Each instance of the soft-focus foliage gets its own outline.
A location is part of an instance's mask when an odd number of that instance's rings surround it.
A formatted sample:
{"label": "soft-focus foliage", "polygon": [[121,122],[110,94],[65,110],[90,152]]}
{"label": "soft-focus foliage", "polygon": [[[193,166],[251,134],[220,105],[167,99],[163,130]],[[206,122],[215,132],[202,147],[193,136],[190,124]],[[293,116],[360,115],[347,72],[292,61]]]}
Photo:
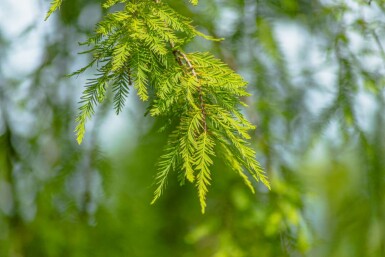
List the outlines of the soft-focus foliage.
{"label": "soft-focus foliage", "polygon": [[[167,1],[174,10],[193,21],[199,30],[215,38],[226,38],[221,42],[206,41],[197,37],[184,48],[191,61],[200,62],[200,54],[193,53],[203,50],[212,53],[246,78],[251,96],[240,99],[250,106],[241,112],[258,127],[251,136],[252,144],[271,181],[271,191],[253,182],[250,186],[258,192],[252,195],[239,177],[241,169],[235,169],[236,173],[225,172],[227,165],[235,167],[234,159],[219,154],[232,155],[237,149],[223,147],[218,139],[212,147],[212,134],[201,133],[194,143],[207,150],[187,157],[189,146],[179,140],[180,156],[187,158],[205,174],[206,166],[212,161],[210,176],[194,176],[195,180],[205,180],[211,183],[205,215],[201,215],[194,186],[178,187],[184,177],[170,177],[167,192],[155,205],[150,205],[153,193],[157,159],[168,140],[173,142],[173,120],[166,116],[155,120],[142,116],[147,106],[134,98],[126,77],[123,87],[113,86],[109,94],[126,99],[124,106],[112,97],[101,103],[88,127],[83,145],[77,146],[73,133],[78,100],[85,78],[91,78],[94,70],[69,79],[63,76],[93,60],[85,60],[87,54],[79,56],[77,41],[82,41],[95,29],[92,20],[106,13],[96,1],[64,0],[59,11],[52,14],[46,23],[46,30],[40,30],[49,1],[40,7],[40,15],[33,25],[17,35],[8,32],[11,23],[1,18],[0,54],[0,256],[275,256],[385,256],[385,164],[384,69],[385,1],[341,0],[337,1],[251,0],[206,0],[193,7],[186,1]],[[27,48],[29,36],[39,33],[41,55],[33,69],[27,72],[15,65],[17,42]],[[107,1],[102,3],[106,8],[122,1]],[[118,118],[110,112],[113,107],[120,112]],[[175,150],[170,143],[164,156]],[[116,49],[116,60],[125,59]],[[128,125],[119,129],[117,119]],[[183,119],[194,120],[193,112]],[[148,114],[155,110],[152,104]],[[214,113],[223,119],[227,116]]]}

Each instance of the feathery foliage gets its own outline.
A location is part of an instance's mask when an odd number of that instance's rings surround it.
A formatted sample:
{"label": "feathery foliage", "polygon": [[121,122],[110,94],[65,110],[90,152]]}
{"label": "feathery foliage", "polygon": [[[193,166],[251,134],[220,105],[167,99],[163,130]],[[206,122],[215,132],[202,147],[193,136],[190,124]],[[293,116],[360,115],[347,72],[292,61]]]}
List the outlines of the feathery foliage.
{"label": "feathery foliage", "polygon": [[49,10],[46,15],[45,20],[47,20],[53,12],[54,12],[58,9],[60,8],[62,1],[63,0],[52,0]]}
{"label": "feathery foliage", "polygon": [[[221,156],[231,169],[235,170],[254,193],[252,183],[244,172],[248,172],[255,181],[261,181],[269,188],[269,183],[261,167],[255,158],[255,151],[251,149],[247,140],[251,138],[247,132],[255,127],[241,114],[239,107],[242,103],[240,97],[249,95],[246,91],[247,83],[224,63],[209,53],[186,53],[181,49],[197,35],[208,40],[218,40],[199,32],[191,25],[192,21],[178,13],[165,3],[151,0],[130,1],[124,0],[108,0],[102,6],[107,9],[118,3],[124,3],[124,9],[109,13],[98,24],[94,35],[84,43],[92,47],[89,52],[94,55],[91,63],[73,74],[78,74],[97,64],[98,75],[88,82],[81,98],[76,130],[78,144],[82,142],[85,132],[85,124],[94,114],[96,105],[105,100],[107,90],[111,87],[114,99],[114,107],[117,113],[121,113],[131,83],[142,101],[149,101],[149,114],[154,117],[165,117],[177,124],[173,129],[164,153],[161,157],[156,178],[157,187],[152,204],[160,197],[166,185],[166,180],[170,171],[179,171],[181,184],[186,180],[196,185],[203,214],[206,206],[206,196],[211,179],[210,168],[216,155]],[[48,13],[47,17],[60,6],[61,1],[54,1]],[[218,144],[221,151],[218,155],[214,147]],[[198,4],[198,0],[191,0],[192,5]]]}

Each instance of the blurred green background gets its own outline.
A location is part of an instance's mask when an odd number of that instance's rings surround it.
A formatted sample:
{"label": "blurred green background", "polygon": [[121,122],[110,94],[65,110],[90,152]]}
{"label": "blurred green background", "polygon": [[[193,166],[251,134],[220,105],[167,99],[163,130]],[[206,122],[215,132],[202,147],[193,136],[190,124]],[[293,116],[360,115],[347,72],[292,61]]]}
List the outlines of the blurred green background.
{"label": "blurred green background", "polygon": [[210,51],[243,75],[249,82],[250,97],[244,100],[250,105],[245,111],[257,128],[252,135],[258,159],[266,170],[272,183],[272,191],[256,183],[257,195],[251,194],[238,176],[219,164],[214,167],[212,185],[209,190],[207,214],[201,215],[194,185],[178,186],[176,176],[171,176],[165,194],[154,206],[150,205],[154,188],[155,164],[165,142],[166,134],[158,132],[158,123],[144,115],[146,107],[132,92],[122,115],[115,116],[111,102],[103,103],[88,126],[85,142],[80,146],[75,142],[74,126],[77,104],[86,79],[92,77],[92,71],[73,79],[65,76],[85,64],[90,56],[76,54],[87,49],[77,44],[90,33],[106,11],[101,9],[99,1],[83,0],[64,0],[60,11],[44,22],[48,1],[2,0],[0,4],[0,257],[72,257],[99,256],[160,257],[164,256],[199,257],[277,257],[281,256],[348,257],[385,256],[385,51],[385,1],[347,0],[269,0],[201,0],[199,7],[192,7],[184,0],[168,0],[177,11],[191,18],[202,32],[227,39],[219,44],[198,39],[188,46],[188,51]]}

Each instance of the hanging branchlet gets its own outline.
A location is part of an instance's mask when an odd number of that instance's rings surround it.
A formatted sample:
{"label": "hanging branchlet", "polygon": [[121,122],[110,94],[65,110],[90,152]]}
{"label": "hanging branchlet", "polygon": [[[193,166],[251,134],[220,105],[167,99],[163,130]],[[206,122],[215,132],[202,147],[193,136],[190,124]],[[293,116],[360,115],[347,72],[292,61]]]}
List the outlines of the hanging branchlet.
{"label": "hanging branchlet", "polygon": [[[105,100],[106,92],[111,88],[114,99],[114,108],[118,114],[122,111],[128,94],[132,85],[141,101],[149,101],[149,114],[155,118],[163,117],[174,121],[176,125],[171,133],[163,154],[160,158],[153,203],[160,197],[166,187],[168,175],[175,170],[182,185],[187,180],[196,185],[198,192],[202,213],[206,210],[206,196],[211,179],[211,168],[215,156],[219,157],[233,170],[239,174],[251,191],[255,191],[250,178],[262,182],[269,188],[269,183],[261,167],[255,158],[256,153],[248,144],[249,137],[248,131],[255,128],[239,111],[240,97],[249,95],[246,91],[247,83],[224,63],[209,53],[186,53],[181,49],[197,35],[208,40],[219,40],[201,33],[192,25],[192,21],[178,13],[165,3],[158,0],[129,1],[125,0],[108,0],[102,6],[107,9],[118,3],[124,3],[124,8],[120,11],[109,13],[97,25],[95,33],[84,43],[92,48],[84,53],[93,53],[93,61],[72,75],[78,75],[94,65],[99,72],[86,86],[81,99],[76,130],[78,143],[82,143],[87,120],[91,118],[97,105]],[[60,7],[61,1],[54,0],[47,16]],[[198,0],[191,0],[191,4],[198,5]]]}
{"label": "hanging branchlet", "polygon": [[[204,131],[207,132],[206,114],[205,107],[205,102],[204,104],[202,89],[200,84],[198,75],[195,70],[189,59],[187,57],[182,51],[178,50],[173,50],[173,53],[179,65],[182,66],[184,65],[181,59],[183,59],[189,70],[192,74],[198,83],[198,92],[200,104],[200,107],[203,118],[202,122],[203,124]],[[171,47],[174,48],[174,43],[170,43]]]}

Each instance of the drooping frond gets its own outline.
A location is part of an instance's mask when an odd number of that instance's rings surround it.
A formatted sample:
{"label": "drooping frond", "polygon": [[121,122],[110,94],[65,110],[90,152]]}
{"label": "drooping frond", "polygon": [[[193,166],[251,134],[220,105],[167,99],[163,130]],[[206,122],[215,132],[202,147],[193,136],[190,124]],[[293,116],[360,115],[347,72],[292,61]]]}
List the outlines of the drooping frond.
{"label": "drooping frond", "polygon": [[52,0],[51,4],[50,2],[50,7],[45,17],[45,20],[47,20],[53,12],[54,12],[58,9],[59,9],[62,3],[62,0]]}
{"label": "drooping frond", "polygon": [[[252,148],[248,146],[249,142],[245,141],[251,137],[247,133],[247,131],[255,127],[247,121],[241,114],[235,111],[232,114],[228,111],[218,106],[212,105],[207,105],[206,109],[212,125],[217,130],[216,135],[217,139],[223,143],[222,146],[225,148],[229,147],[232,157],[238,161],[230,162],[227,160],[228,164],[243,177],[242,173],[239,172],[238,164],[242,164],[244,167],[256,181],[261,181],[270,189],[270,185],[265,174],[259,163],[256,159],[256,153]],[[226,158],[229,158],[227,154]]]}
{"label": "drooping frond", "polygon": [[241,177],[244,181],[244,183],[248,186],[252,193],[256,193],[255,192],[254,188],[250,180],[244,172],[244,170],[242,166],[242,163],[238,161],[234,154],[230,149],[226,142],[221,141],[219,145],[220,145],[221,149],[219,152],[223,157],[224,160],[227,165],[233,168],[233,170],[237,172]]}
{"label": "drooping frond", "polygon": [[198,191],[202,214],[205,212],[206,204],[206,195],[208,191],[207,187],[210,185],[211,176],[209,167],[213,164],[212,157],[210,156],[214,156],[214,142],[210,136],[205,132],[200,135],[200,136],[197,140],[197,150],[195,154],[195,163],[196,167],[195,167],[198,172],[196,184]]}
{"label": "drooping frond", "polygon": [[170,139],[168,143],[168,147],[165,149],[164,154],[160,157],[160,161],[158,163],[158,172],[156,176],[156,181],[157,187],[154,193],[154,197],[151,203],[152,204],[154,204],[157,199],[161,196],[167,184],[167,180],[168,174],[172,171],[176,169],[177,161],[178,163],[179,151],[179,146],[177,140],[178,133],[174,133],[170,135]]}
{"label": "drooping frond", "polygon": [[129,87],[131,83],[130,72],[129,68],[128,67],[124,67],[122,71],[118,72],[114,79],[112,83],[112,88],[114,95],[113,104],[114,102],[114,108],[117,114],[119,114],[122,110],[125,104],[125,101],[128,95],[129,91]]}
{"label": "drooping frond", "polygon": [[134,86],[137,91],[137,93],[141,100],[146,101],[148,98],[148,89],[147,91],[148,83],[148,73],[150,72],[149,67],[151,59],[150,58],[143,50],[138,49],[138,51],[134,52],[130,61],[130,65],[132,68],[132,75],[134,83]]}
{"label": "drooping frond", "polygon": [[[140,100],[148,102],[148,113],[155,118],[159,117],[164,123],[162,128],[168,127],[172,132],[166,145],[164,154],[160,158],[156,180],[157,187],[154,193],[153,203],[160,197],[166,185],[168,174],[175,170],[182,185],[186,179],[196,185],[202,212],[205,212],[207,194],[211,179],[210,169],[213,164],[212,156],[217,156],[223,160],[231,170],[236,171],[250,189],[255,191],[249,177],[253,177],[255,181],[261,181],[269,188],[269,183],[262,168],[256,159],[256,153],[249,145],[249,131],[255,128],[244,116],[239,108],[240,104],[245,106],[240,97],[248,96],[245,80],[227,65],[209,53],[184,53],[183,46],[197,36],[214,41],[220,40],[199,32],[192,24],[191,20],[181,15],[163,1],[145,0],[138,1],[116,0],[108,0],[103,4],[103,8],[110,8],[117,4],[124,6],[121,10],[108,13],[96,26],[95,34],[82,44],[91,48],[83,53],[92,54],[92,61],[86,66],[72,74],[77,76],[92,66],[96,66],[98,73],[88,82],[81,98],[76,130],[78,144],[82,143],[87,120],[91,118],[95,111],[95,107],[105,99],[107,87],[111,87],[115,112],[119,114],[123,108],[132,84]],[[61,0],[54,0],[51,5],[50,14],[60,6]],[[189,0],[193,5],[199,4],[197,0]],[[213,148],[217,144],[221,152]]]}
{"label": "drooping frond", "polygon": [[112,56],[112,71],[115,71],[121,69],[126,63],[129,57],[130,49],[129,43],[127,42],[122,42],[122,43],[116,46],[113,51]]}
{"label": "drooping frond", "polygon": [[202,116],[200,111],[195,110],[190,114],[186,117],[182,117],[179,129],[183,135],[180,139],[180,150],[181,156],[183,160],[183,168],[185,171],[185,175],[187,179],[191,182],[193,182],[195,178],[194,175],[194,167],[193,169],[194,161],[194,154],[198,148],[198,146],[196,142],[198,133],[202,130],[201,126],[202,120]]}
{"label": "drooping frond", "polygon": [[101,103],[105,99],[105,95],[107,87],[108,87],[109,73],[102,73],[97,77],[89,80],[86,85],[86,89],[83,92],[80,103],[81,104],[78,115],[76,119],[77,125],[75,129],[77,136],[77,141],[79,144],[82,142],[85,132],[85,125],[87,120],[91,118],[94,113],[94,109],[97,103]]}

